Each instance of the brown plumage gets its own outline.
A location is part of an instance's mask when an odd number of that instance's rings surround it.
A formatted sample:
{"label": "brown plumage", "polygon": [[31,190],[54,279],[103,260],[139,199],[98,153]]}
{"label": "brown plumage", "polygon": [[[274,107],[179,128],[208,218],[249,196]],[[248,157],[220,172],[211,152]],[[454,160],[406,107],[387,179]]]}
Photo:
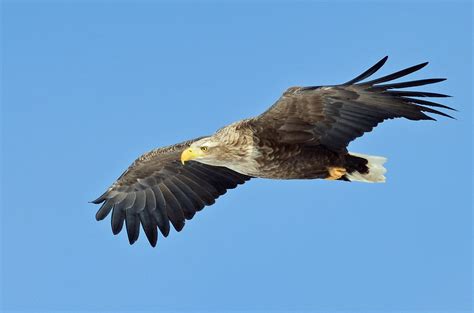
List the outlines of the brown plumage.
{"label": "brown plumage", "polygon": [[136,160],[105,193],[92,203],[103,203],[96,215],[96,220],[102,220],[112,211],[112,230],[115,235],[120,232],[125,222],[130,244],[137,240],[141,225],[151,245],[156,246],[159,231],[166,237],[170,232],[170,222],[178,232],[182,229],[186,219],[190,219],[205,206],[212,205],[220,195],[254,177],[281,179],[310,179],[321,178],[351,181],[380,182],[385,181],[383,164],[385,158],[362,155],[348,152],[346,148],[351,141],[370,131],[378,124],[387,119],[402,117],[413,120],[434,120],[424,112],[452,117],[433,108],[453,109],[437,103],[419,99],[419,97],[447,97],[447,95],[425,92],[393,90],[435,83],[445,80],[438,78],[396,83],[386,83],[421,69],[428,63],[423,63],[371,81],[363,81],[377,71],[387,61],[386,57],[357,77],[343,84],[331,86],[293,87],[285,91],[275,104],[259,116],[234,123],[219,130],[212,136],[199,138],[148,152]]}

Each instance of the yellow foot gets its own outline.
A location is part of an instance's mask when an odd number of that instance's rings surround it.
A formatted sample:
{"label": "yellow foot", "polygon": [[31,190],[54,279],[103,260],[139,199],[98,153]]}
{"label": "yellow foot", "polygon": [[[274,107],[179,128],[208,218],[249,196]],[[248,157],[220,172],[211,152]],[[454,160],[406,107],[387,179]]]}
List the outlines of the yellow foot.
{"label": "yellow foot", "polygon": [[336,180],[340,178],[347,173],[346,169],[341,167],[328,167],[329,176],[327,177],[326,178],[326,179],[331,180]]}

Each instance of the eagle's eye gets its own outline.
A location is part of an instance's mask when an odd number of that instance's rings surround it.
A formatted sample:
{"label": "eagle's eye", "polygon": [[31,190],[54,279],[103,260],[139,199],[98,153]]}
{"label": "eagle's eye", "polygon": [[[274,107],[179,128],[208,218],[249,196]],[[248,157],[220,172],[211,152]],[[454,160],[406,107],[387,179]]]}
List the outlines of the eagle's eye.
{"label": "eagle's eye", "polygon": [[208,149],[208,147],[206,146],[202,146],[200,147],[201,151],[206,152]]}

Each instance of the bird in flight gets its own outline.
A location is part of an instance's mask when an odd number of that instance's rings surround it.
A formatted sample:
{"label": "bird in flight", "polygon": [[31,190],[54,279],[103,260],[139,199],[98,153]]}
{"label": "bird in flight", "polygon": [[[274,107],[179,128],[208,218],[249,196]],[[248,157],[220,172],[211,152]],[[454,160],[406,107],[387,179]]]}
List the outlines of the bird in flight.
{"label": "bird in flight", "polygon": [[350,81],[337,85],[298,87],[289,87],[269,109],[258,116],[233,123],[220,129],[212,135],[190,140],[170,146],[158,148],[142,155],[98,198],[92,202],[101,206],[96,214],[96,220],[102,220],[112,211],[111,222],[112,232],[117,235],[122,229],[125,222],[129,243],[133,244],[138,239],[141,226],[151,246],[156,246],[159,230],[164,237],[168,236],[171,224],[179,233],[185,225],[185,220],[191,220],[196,212],[214,203],[219,196],[253,178],[286,179],[318,179],[369,182],[385,182],[383,165],[387,158],[348,152],[347,147],[350,142],[368,132],[384,120],[403,117],[412,120],[435,120],[424,112],[453,118],[447,114],[433,108],[455,110],[447,106],[419,98],[448,96],[443,94],[418,91],[405,91],[400,89],[442,82],[445,78],[435,78],[392,83],[392,81],[419,70],[429,63],[422,63],[373,80],[365,80],[382,67],[388,58],[384,57],[369,69]]}

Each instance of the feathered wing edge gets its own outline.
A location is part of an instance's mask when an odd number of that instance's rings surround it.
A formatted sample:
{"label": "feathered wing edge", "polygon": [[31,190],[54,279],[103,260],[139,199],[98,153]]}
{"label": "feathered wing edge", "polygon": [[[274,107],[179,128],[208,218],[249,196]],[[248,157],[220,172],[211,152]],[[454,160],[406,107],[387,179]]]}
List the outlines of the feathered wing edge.
{"label": "feathered wing edge", "polygon": [[163,236],[167,237],[170,231],[170,224],[179,232],[184,226],[185,220],[191,220],[195,213],[205,207],[213,204],[217,198],[226,193],[228,189],[233,189],[249,180],[251,177],[239,174],[229,169],[220,167],[214,167],[192,161],[184,167],[179,161],[174,160],[157,170],[157,175],[151,175],[142,179],[137,179],[133,184],[121,185],[116,182],[103,194],[90,203],[102,204],[96,214],[96,220],[102,220],[112,213],[111,221],[112,233],[119,234],[125,224],[129,241],[132,245],[138,238],[141,225],[150,244],[154,247],[157,242],[159,229]]}
{"label": "feathered wing edge", "polygon": [[[421,69],[428,65],[428,62],[421,63],[396,72],[379,78],[368,81],[362,81],[376,73],[386,62],[389,56],[385,56],[373,66],[353,79],[340,85],[345,86],[355,85],[364,87],[369,91],[382,92],[417,107],[422,111],[440,115],[455,119],[452,116],[437,110],[431,108],[429,107],[434,107],[457,111],[457,110],[448,106],[438,103],[420,99],[416,99],[419,97],[437,97],[442,98],[451,96],[443,94],[417,91],[408,91],[392,90],[395,89],[401,89],[410,87],[414,87],[437,83],[446,80],[446,78],[436,78],[417,80],[395,83],[382,84],[408,75]],[[427,119],[434,119],[432,118],[427,116]]]}

